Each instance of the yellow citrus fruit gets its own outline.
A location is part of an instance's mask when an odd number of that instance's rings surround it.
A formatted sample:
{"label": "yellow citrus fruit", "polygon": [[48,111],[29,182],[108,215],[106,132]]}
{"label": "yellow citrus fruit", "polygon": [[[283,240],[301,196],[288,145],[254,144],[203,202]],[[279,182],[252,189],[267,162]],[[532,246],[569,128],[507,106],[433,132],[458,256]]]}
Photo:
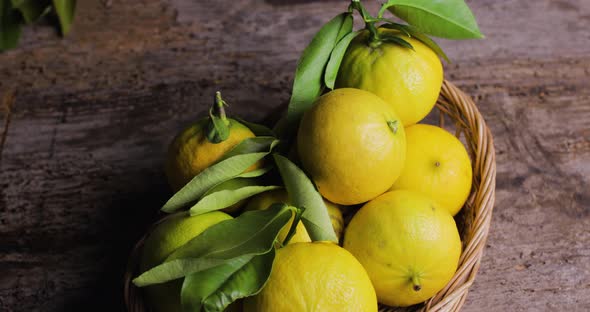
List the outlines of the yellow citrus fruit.
{"label": "yellow citrus fruit", "polygon": [[[286,190],[281,189],[279,190],[274,190],[265,192],[252,197],[245,208],[246,211],[253,210],[262,210],[266,209],[275,203],[283,203],[290,204]],[[339,206],[324,199],[324,202],[327,208],[335,232],[339,239],[341,237],[343,229],[343,217]],[[291,239],[289,243],[304,242],[310,242],[311,240],[302,222],[297,225],[295,234]],[[280,241],[284,240],[292,224],[292,219],[279,234]]]}
{"label": "yellow citrus fruit", "polygon": [[419,193],[405,190],[399,190],[386,193],[364,205],[352,219],[345,232],[344,247],[352,253],[366,269],[375,288],[379,302],[392,306],[408,306],[422,302],[433,296],[449,282],[456,270],[461,252],[461,243],[458,231],[454,220],[447,210],[441,207],[434,201]]}
{"label": "yellow citrus fruit", "polygon": [[439,58],[431,49],[419,41],[400,34],[393,30],[379,28],[380,36],[387,36],[396,35],[413,45],[414,50],[392,43],[383,42],[375,48],[368,45],[368,31],[364,31],[352,41],[346,52],[339,70],[335,86],[339,88],[350,87],[369,91],[379,96],[393,107],[403,123],[406,127],[422,120],[432,109],[439,95],[443,79],[443,69]]}
{"label": "yellow citrus fruit", "polygon": [[227,139],[219,143],[212,143],[206,138],[207,119],[203,119],[182,131],[173,141],[169,148],[166,160],[165,169],[169,183],[175,192],[179,190],[195,176],[218,161],[222,156],[236,145],[245,139],[250,138],[255,136],[250,129],[237,121],[232,119],[228,119],[230,123],[230,134]]}
{"label": "yellow citrus fruit", "polygon": [[442,128],[430,125],[418,124],[406,128],[407,148],[407,159],[402,173],[391,189],[406,189],[418,191],[437,201],[453,215],[457,214],[465,202],[470,192],[472,183],[472,170],[469,156],[463,144],[454,136]]}
{"label": "yellow citrus fruit", "polygon": [[321,195],[330,201],[338,204],[349,205],[362,203],[374,198],[388,190],[400,174],[404,164],[406,144],[404,128],[393,108],[374,94],[358,89],[344,88],[332,91],[320,97],[311,109],[304,114],[299,127],[297,138],[298,153],[303,166],[316,184]]}
{"label": "yellow citrus fruit", "polygon": [[[145,241],[140,260],[140,270],[144,272],[164,262],[166,258],[178,248],[200,234],[211,226],[220,222],[231,219],[232,217],[222,212],[215,211],[197,216],[189,216],[188,213],[180,213],[170,217],[158,225]],[[182,280],[177,280],[166,283],[145,287],[146,296],[150,306],[155,312],[168,312],[181,311],[180,298],[180,293]]]}
{"label": "yellow citrus fruit", "polygon": [[367,274],[361,265],[349,252],[335,244],[327,242],[290,244],[278,250],[268,282],[259,294],[244,300],[244,311],[249,312],[300,312],[304,311],[377,312],[377,301],[374,289]]}

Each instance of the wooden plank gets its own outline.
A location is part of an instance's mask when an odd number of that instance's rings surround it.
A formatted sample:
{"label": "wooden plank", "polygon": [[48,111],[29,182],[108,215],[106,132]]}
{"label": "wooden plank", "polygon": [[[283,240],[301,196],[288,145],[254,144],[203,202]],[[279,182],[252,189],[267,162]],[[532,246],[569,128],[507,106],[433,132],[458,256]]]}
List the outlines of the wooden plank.
{"label": "wooden plank", "polygon": [[[120,2],[107,7],[101,2],[81,2],[72,36],[60,41],[48,27],[28,28],[20,49],[0,54],[0,92],[16,88],[17,96],[0,162],[0,311],[57,311],[89,308],[106,310],[121,309],[121,278],[129,248],[156,216],[158,207],[169,195],[161,168],[166,144],[178,130],[202,115],[215,90],[222,89],[233,113],[258,121],[274,114],[287,101],[296,59],[317,28],[344,7],[340,1],[244,1],[230,6],[227,1],[170,1]],[[469,1],[488,40],[461,43],[441,42],[454,62],[446,66],[446,76],[475,98],[495,136],[498,165],[497,204],[481,270],[467,300],[464,311],[501,311],[590,310],[590,166],[590,47],[586,30],[590,24],[590,4],[586,1],[567,0],[524,3],[510,0],[493,2]],[[379,3],[370,3],[373,12]]]}

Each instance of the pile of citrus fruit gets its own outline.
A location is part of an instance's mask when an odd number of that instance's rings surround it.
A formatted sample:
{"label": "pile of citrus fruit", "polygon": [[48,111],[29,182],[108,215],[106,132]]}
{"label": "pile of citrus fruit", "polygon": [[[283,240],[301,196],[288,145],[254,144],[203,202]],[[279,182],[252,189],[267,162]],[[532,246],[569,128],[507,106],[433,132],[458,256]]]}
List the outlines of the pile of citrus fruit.
{"label": "pile of citrus fruit", "polygon": [[[472,173],[470,158],[463,144],[453,135],[439,127],[420,123],[435,106],[443,80],[440,48],[421,32],[428,32],[428,26],[398,24],[382,17],[372,18],[357,0],[352,0],[349,10],[326,24],[305,51],[297,69],[291,101],[286,116],[273,128],[226,117],[224,101],[218,91],[207,117],[193,124],[177,135],[170,146],[165,168],[172,189],[176,192],[161,210],[172,214],[156,225],[145,241],[135,285],[145,287],[145,298],[153,311],[378,311],[378,304],[401,307],[422,303],[432,297],[450,281],[458,267],[462,243],[453,217],[461,210],[471,191]],[[390,1],[383,6],[412,24],[412,6],[396,5],[399,1]],[[357,10],[366,24],[365,30],[352,31],[352,13]],[[438,1],[416,1],[428,4]]]}

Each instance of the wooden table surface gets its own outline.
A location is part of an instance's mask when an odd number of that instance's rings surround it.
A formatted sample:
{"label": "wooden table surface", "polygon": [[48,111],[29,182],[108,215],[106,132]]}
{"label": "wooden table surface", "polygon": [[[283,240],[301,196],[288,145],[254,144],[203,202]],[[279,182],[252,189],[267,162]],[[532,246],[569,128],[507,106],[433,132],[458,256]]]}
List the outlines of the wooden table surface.
{"label": "wooden table surface", "polygon": [[[0,108],[0,131],[6,139],[0,151],[0,311],[123,311],[121,280],[129,250],[157,214],[158,209],[170,194],[163,175],[162,164],[166,145],[177,131],[203,114],[215,90],[222,90],[234,114],[256,121],[263,119],[287,101],[298,56],[319,26],[347,7],[347,1],[277,0],[228,1],[147,0],[139,1],[80,1],[73,33],[61,40],[50,26],[27,27],[19,48],[0,54],[0,93],[17,90],[14,106]],[[439,41],[454,63],[445,65],[445,76],[475,98],[495,137],[498,173],[496,207],[480,271],[463,311],[590,311],[590,0],[468,1],[478,19],[486,40],[457,42]],[[379,3],[370,0],[367,4],[374,13]]]}

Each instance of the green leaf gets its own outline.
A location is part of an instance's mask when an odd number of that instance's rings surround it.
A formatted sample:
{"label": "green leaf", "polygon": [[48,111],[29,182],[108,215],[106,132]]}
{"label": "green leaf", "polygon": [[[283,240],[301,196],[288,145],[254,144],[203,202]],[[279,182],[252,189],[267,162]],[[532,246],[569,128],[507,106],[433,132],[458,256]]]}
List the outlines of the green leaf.
{"label": "green leaf", "polygon": [[347,27],[353,27],[346,22],[351,13],[346,12],[338,15],[324,25],[314,37],[311,42],[305,49],[298,63],[295,75],[292,94],[287,112],[287,117],[290,129],[294,129],[297,125],[299,120],[304,112],[310,108],[323,89],[323,80],[324,72],[332,51],[338,41],[339,36],[343,37]]}
{"label": "green leaf", "polygon": [[265,174],[273,168],[272,166],[269,166],[265,167],[257,169],[251,171],[245,172],[237,176],[239,178],[252,178],[261,176]]}
{"label": "green leaf", "polygon": [[190,208],[190,214],[194,216],[213,211],[229,207],[245,199],[257,194],[267,191],[277,189],[282,187],[273,185],[267,186],[263,185],[261,180],[254,178],[235,178],[219,184],[208,191],[194,206]]}
{"label": "green leaf", "polygon": [[257,136],[276,136],[274,132],[269,128],[263,125],[255,123],[249,122],[240,118],[234,118],[238,121],[247,127]]}
{"label": "green leaf", "polygon": [[328,241],[339,242],[333,229],[329,214],[322,197],[315,188],[310,179],[306,176],[304,172],[288,159],[285,157],[277,154],[273,154],[275,161],[281,175],[289,196],[289,200],[292,205],[296,207],[301,207],[305,209],[302,215],[302,221],[312,241]]}
{"label": "green leaf", "polygon": [[398,36],[394,35],[385,35],[385,34],[381,37],[381,41],[395,44],[409,49],[414,50],[414,47],[408,42],[402,38]]}
{"label": "green leaf", "polygon": [[261,254],[267,252],[272,247],[278,233],[291,217],[293,213],[294,208],[283,204],[276,204],[265,210],[259,211],[248,211],[233,219],[224,221],[210,227],[201,234],[173,252],[167,259],[193,258],[198,257],[229,259],[246,254]]}
{"label": "green leaf", "polygon": [[337,35],[335,43],[337,43],[341,40],[352,31],[353,27],[353,15],[349,13],[348,14],[344,13],[345,15],[344,19]]}
{"label": "green leaf", "polygon": [[224,182],[238,176],[255,163],[270,153],[271,151],[278,142],[275,138],[269,137],[257,137],[245,139],[222,157],[222,160],[204,170],[194,178],[168,200],[161,210],[170,213],[189,205],[193,204],[205,194],[209,190],[220,183]]}
{"label": "green leaf", "polygon": [[256,136],[258,137],[249,138],[245,139],[234,147],[221,157],[220,161],[222,161],[238,155],[261,152],[269,149],[273,149],[279,142],[276,138],[269,136]]}
{"label": "green leaf", "polygon": [[200,311],[201,307],[205,311],[222,311],[233,302],[238,299],[243,298],[257,294],[263,287],[270,275],[275,255],[274,247],[267,253],[253,257],[250,261],[243,263],[230,263],[204,271],[189,275],[185,279],[182,287],[181,296],[181,300],[184,311]]}
{"label": "green leaf", "polygon": [[174,251],[163,263],[143,273],[133,281],[138,287],[170,281],[224,264],[229,260],[236,261],[247,260],[246,258],[266,253],[274,247],[274,243],[278,234],[291,218],[294,208],[286,205],[276,204],[265,210],[259,210],[246,212],[236,218],[220,222],[208,228],[202,233]]}
{"label": "green leaf", "polygon": [[5,0],[0,0],[0,51],[3,51],[17,47],[21,32],[21,22],[20,17],[17,11],[13,9],[11,1]]}
{"label": "green leaf", "polygon": [[182,310],[188,312],[201,311],[202,303],[208,296],[212,294],[223,285],[225,279],[238,271],[253,259],[254,255],[247,255],[228,260],[222,265],[206,270],[197,272],[186,276],[181,289],[181,298]]}
{"label": "green leaf", "polygon": [[296,209],[293,220],[291,224],[291,226],[284,240],[284,241],[280,243],[284,246],[286,246],[294,235],[295,235],[297,226],[299,223],[301,219],[302,215],[305,210],[305,208],[301,207],[303,208],[296,207]]}
{"label": "green leaf", "polygon": [[390,29],[397,30],[401,32],[408,37],[412,37],[410,33],[408,32],[406,28],[409,25],[400,24],[385,18],[377,18],[376,21],[386,22],[382,26],[381,24],[380,28],[385,28]]}
{"label": "green leaf", "polygon": [[476,21],[471,11],[464,0],[390,0],[381,7],[380,17],[385,9],[387,9],[400,18],[404,20],[421,32],[434,36],[451,39],[464,39],[483,38]]}
{"label": "green leaf", "polygon": [[58,17],[61,28],[61,32],[63,35],[67,35],[71,29],[71,25],[73,21],[75,12],[76,0],[52,0],[55,11]]}
{"label": "green leaf", "polygon": [[27,25],[36,21],[42,16],[48,13],[51,9],[50,5],[52,1],[46,0],[11,0],[13,8],[18,9],[21,13]]}
{"label": "green leaf", "polygon": [[282,138],[284,137],[286,133],[287,123],[287,119],[286,115],[284,115],[274,124],[272,129],[275,134],[276,132],[276,134],[278,138]]}
{"label": "green leaf", "polygon": [[349,33],[339,41],[331,53],[329,61],[326,68],[325,75],[325,82],[326,86],[330,89],[334,89],[334,85],[336,80],[339,68],[344,56],[347,49],[351,41],[360,33],[357,31]]}
{"label": "green leaf", "polygon": [[441,57],[446,61],[450,63],[450,61],[447,56],[439,45],[434,41],[427,36],[420,32],[412,26],[399,24],[391,22],[389,22],[380,26],[386,28],[399,30],[420,41],[426,45],[432,50],[440,57]]}
{"label": "green leaf", "polygon": [[[227,259],[192,258],[188,259],[177,259],[166,262],[163,264],[155,267],[145,272],[133,280],[134,284],[139,287],[162,283],[180,278],[193,273],[213,268],[222,265],[227,262]],[[250,255],[252,258],[254,255]]]}

